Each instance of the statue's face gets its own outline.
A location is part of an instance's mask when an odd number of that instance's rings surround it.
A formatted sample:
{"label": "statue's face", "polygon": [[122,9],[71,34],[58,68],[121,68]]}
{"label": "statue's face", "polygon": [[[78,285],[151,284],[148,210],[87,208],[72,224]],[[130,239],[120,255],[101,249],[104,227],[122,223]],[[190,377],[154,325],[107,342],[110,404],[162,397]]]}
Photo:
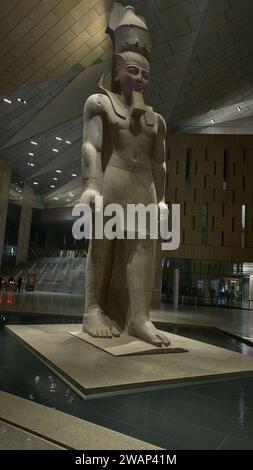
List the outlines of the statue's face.
{"label": "statue's face", "polygon": [[122,93],[127,97],[131,96],[134,91],[140,92],[144,94],[146,90],[149,83],[150,77],[150,70],[147,62],[146,66],[140,61],[126,61],[118,70],[116,74],[115,80],[118,81]]}

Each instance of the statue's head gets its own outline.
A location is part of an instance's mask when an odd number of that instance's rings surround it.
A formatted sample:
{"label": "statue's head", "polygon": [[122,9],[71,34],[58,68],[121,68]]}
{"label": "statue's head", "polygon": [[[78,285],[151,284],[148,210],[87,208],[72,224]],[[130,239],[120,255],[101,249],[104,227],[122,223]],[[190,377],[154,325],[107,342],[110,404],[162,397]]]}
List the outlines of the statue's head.
{"label": "statue's head", "polygon": [[142,93],[144,96],[146,91],[149,84],[150,76],[150,65],[148,61],[145,57],[140,54],[131,51],[129,52],[125,52],[115,55],[114,59],[113,76],[113,82],[115,90],[119,93],[121,93],[127,97],[131,96],[134,91]]}
{"label": "statue's head", "polygon": [[135,9],[131,6],[124,7],[116,2],[110,15],[109,24],[107,30],[112,39],[114,52],[112,66],[110,64],[108,69],[104,75],[100,84],[101,88],[113,91],[117,93],[122,94],[128,97],[135,91],[144,94],[149,83],[150,73],[151,38],[146,23],[144,19],[136,15]]}

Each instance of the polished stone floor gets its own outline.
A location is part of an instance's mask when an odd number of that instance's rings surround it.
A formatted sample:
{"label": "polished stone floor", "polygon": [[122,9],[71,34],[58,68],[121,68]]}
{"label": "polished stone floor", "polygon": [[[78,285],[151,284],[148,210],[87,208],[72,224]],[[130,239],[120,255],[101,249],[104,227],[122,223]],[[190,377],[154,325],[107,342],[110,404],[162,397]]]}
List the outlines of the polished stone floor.
{"label": "polished stone floor", "polygon": [[[90,400],[82,400],[59,379],[36,357],[9,333],[2,328],[0,340],[0,388],[5,391],[72,415],[88,421],[167,449],[253,449],[253,377],[248,377],[210,382],[157,391],[122,395]],[[253,355],[253,348],[214,329],[190,328],[164,324],[165,328],[176,333],[240,352],[249,355]],[[51,323],[57,320],[51,317]],[[219,315],[223,314],[224,310],[220,310]],[[161,312],[163,321],[165,313]]]}
{"label": "polished stone floor", "polygon": [[[180,324],[187,324],[218,327],[218,328],[240,336],[253,339],[253,310],[243,309],[235,309],[223,307],[197,307],[184,305],[175,310],[172,305],[161,303],[160,309],[153,307],[151,313],[152,319],[156,321],[166,322]],[[0,311],[16,313],[15,323],[18,323],[18,316],[25,313],[33,317],[35,313],[51,316],[64,316],[76,318],[82,315],[84,308],[84,297],[79,295],[54,293],[50,292],[40,292],[28,293],[24,292],[20,294],[12,292],[8,293],[0,292]]]}

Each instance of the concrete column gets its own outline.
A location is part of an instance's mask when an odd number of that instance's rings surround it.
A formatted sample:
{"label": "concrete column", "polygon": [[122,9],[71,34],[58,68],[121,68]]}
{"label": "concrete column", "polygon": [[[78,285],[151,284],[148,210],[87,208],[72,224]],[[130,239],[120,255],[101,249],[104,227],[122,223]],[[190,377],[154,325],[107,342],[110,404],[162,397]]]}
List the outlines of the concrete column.
{"label": "concrete column", "polygon": [[155,266],[154,273],[154,277],[152,293],[151,302],[152,306],[158,308],[160,307],[161,297],[161,289],[162,277],[161,256],[161,242],[160,240],[156,241],[158,242],[154,241],[154,246],[156,247],[154,251],[154,261],[153,261]]}
{"label": "concrete column", "polygon": [[2,255],[5,238],[6,221],[8,209],[8,203],[9,193],[11,178],[11,168],[8,162],[4,160],[0,160],[0,268],[2,261]]}
{"label": "concrete column", "polygon": [[32,217],[32,211],[33,197],[34,193],[31,187],[26,183],[24,183],[23,196],[23,202],[20,219],[18,238],[17,252],[16,261],[16,266],[22,262],[26,261],[28,253],[29,247],[30,234]]}
{"label": "concrete column", "polygon": [[253,274],[250,274],[249,281],[249,308],[252,309],[253,307]]}
{"label": "concrete column", "polygon": [[175,310],[179,309],[178,308],[179,302],[179,269],[174,269],[173,289],[174,305]]}

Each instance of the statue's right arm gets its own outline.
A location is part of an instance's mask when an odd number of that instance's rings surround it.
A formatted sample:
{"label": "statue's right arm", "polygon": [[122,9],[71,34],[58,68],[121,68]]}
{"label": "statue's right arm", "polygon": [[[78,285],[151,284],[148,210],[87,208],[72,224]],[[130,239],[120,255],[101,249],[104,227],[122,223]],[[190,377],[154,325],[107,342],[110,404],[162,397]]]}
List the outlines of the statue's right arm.
{"label": "statue's right arm", "polygon": [[103,178],[102,161],[103,127],[104,112],[103,105],[103,96],[98,94],[89,97],[85,104],[83,120],[83,132],[82,155],[81,166],[83,186],[83,191],[80,202],[90,204],[93,200],[95,196],[101,195]]}

